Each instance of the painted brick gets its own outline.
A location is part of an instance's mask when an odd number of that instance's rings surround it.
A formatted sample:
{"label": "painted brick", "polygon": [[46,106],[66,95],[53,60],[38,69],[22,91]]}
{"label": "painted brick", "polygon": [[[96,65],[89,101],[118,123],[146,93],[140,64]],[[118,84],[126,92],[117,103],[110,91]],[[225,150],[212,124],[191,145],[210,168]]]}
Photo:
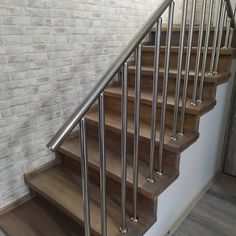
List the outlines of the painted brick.
{"label": "painted brick", "polygon": [[[23,176],[24,172],[32,169],[52,159],[53,155],[45,146],[48,141],[79,104],[114,59],[120,52],[138,29],[156,7],[161,0],[137,0],[133,1],[121,0],[106,1],[102,0],[0,0],[0,141],[0,156],[5,158],[0,160],[0,208],[26,194],[28,190],[24,183]],[[181,0],[176,0],[176,20],[181,10]]]}

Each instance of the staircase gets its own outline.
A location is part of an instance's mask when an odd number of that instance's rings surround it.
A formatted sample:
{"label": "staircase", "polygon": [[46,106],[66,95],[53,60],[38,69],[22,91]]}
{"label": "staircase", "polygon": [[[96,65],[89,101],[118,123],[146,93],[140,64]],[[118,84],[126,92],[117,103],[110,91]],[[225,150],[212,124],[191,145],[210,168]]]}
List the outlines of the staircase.
{"label": "staircase", "polygon": [[[230,2],[225,0],[219,1],[219,10],[214,13],[213,8],[213,0],[202,2],[202,21],[200,25],[195,25],[196,0],[191,3],[190,23],[186,24],[187,7],[188,1],[183,1],[183,16],[181,25],[173,25],[174,1],[166,0],[159,7],[118,58],[81,105],[58,132],[48,145],[51,150],[55,152],[55,160],[25,175],[25,180],[29,187],[36,196],[44,199],[42,204],[50,204],[57,208],[61,214],[72,219],[75,225],[80,225],[77,231],[78,235],[143,235],[157,221],[157,208],[158,196],[164,191],[178,178],[180,156],[181,152],[197,141],[199,134],[198,130],[200,117],[213,109],[216,104],[215,98],[217,86],[227,81],[230,76],[230,64],[235,51],[232,47],[232,42],[235,24]],[[169,14],[167,25],[163,24],[161,17],[166,10]],[[213,24],[213,13],[218,16],[216,24]],[[65,235],[77,235],[74,232],[65,231]],[[8,234],[8,228],[3,224],[2,229]],[[208,6],[210,10],[209,16],[205,13]],[[46,235],[51,235],[50,226]],[[149,40],[144,40],[148,34]],[[79,129],[75,128],[79,123]],[[68,224],[65,228],[72,225]]]}

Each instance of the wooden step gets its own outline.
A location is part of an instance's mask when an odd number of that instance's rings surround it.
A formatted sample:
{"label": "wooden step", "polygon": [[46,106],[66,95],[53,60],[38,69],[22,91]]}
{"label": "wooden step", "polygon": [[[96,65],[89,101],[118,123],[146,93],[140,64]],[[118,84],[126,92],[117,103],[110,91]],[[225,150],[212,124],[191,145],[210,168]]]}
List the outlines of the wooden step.
{"label": "wooden step", "polygon": [[0,228],[0,235],[3,236],[65,236],[69,236],[84,235],[84,231],[82,227],[74,221],[62,213],[52,205],[38,197],[36,197],[18,207],[0,216],[0,227],[3,231],[2,232]]}
{"label": "wooden step", "polygon": [[[26,181],[31,189],[55,205],[79,224],[84,225],[83,220],[83,196],[81,186],[81,177],[76,173],[80,173],[71,170],[63,164],[59,164],[41,172],[37,171],[26,176]],[[90,181],[89,183],[90,205],[91,231],[93,235],[101,235],[100,225],[101,225],[99,194],[99,188]],[[120,225],[120,205],[119,198],[111,196],[107,196],[107,206],[108,216],[107,220],[108,228],[108,235],[120,236],[118,229]],[[155,219],[153,216],[146,216],[139,214],[140,218],[139,222],[134,224],[127,215],[127,225],[129,230],[127,235],[143,235],[147,230],[154,223]]]}
{"label": "wooden step", "polygon": [[[147,178],[149,175],[149,167],[148,163],[141,160],[141,157],[139,160],[139,180],[138,184],[139,192],[149,198],[154,199],[159,195],[177,178],[179,173],[177,169],[167,164],[163,165],[163,176],[155,175],[156,182],[153,184],[147,182]],[[110,145],[106,145],[106,174],[107,178],[114,180],[120,184],[121,178],[121,154]],[[100,168],[99,147],[98,143],[98,139],[94,137],[88,136],[88,153],[89,167],[91,172],[97,171],[99,173]],[[59,149],[59,152],[66,155],[68,157],[72,158],[76,161],[80,161],[80,149],[79,140],[76,136],[64,142]],[[133,157],[132,153],[128,152],[127,159],[127,187],[133,190]]]}
{"label": "wooden step", "polygon": [[[211,83],[217,85],[219,85],[227,81],[231,75],[231,72],[226,72],[222,73],[219,73],[212,76],[206,74],[205,79],[205,83]],[[153,76],[153,72],[154,72],[153,66],[142,66],[141,72],[143,76],[144,75]],[[169,72],[169,78],[172,79],[176,79],[177,75],[177,70],[171,69]],[[129,65],[128,72],[129,70],[129,73],[135,74],[135,70],[136,70],[134,65]],[[194,80],[195,71],[190,71],[189,76],[189,81]],[[159,72],[159,76],[162,77],[163,77],[164,73],[164,69],[162,68],[160,68]],[[181,79],[183,80],[184,79],[185,71],[182,71],[182,75]],[[198,78],[198,81],[200,81],[201,75],[200,77],[201,73]]]}
{"label": "wooden step", "polygon": [[[172,36],[172,46],[176,46],[179,45],[179,41],[180,33],[181,26],[179,24],[175,24],[173,25]],[[197,46],[198,44],[198,39],[200,26],[199,25],[195,25],[193,29],[193,40],[192,42],[193,46]],[[163,24],[161,38],[161,45],[165,45],[166,43],[166,37],[167,29],[168,29],[166,24]],[[150,32],[150,41],[153,45],[155,41],[156,27],[153,27],[151,31]],[[213,40],[215,27],[211,27],[210,31],[209,40],[209,46],[212,46],[213,44]],[[189,25],[186,25],[185,37],[185,41],[184,42],[186,46],[188,42]],[[202,41],[204,44],[205,40],[206,28],[205,26],[203,33],[203,39]],[[222,46],[223,46],[225,38],[226,33],[223,33],[222,38]],[[225,31],[226,30],[226,26],[223,30]]]}
{"label": "wooden step", "polygon": [[[221,48],[221,52],[220,50],[221,55],[226,55],[230,56],[235,53],[235,48]],[[147,52],[154,52],[155,48],[155,46],[153,45],[144,44],[143,46],[142,44],[142,51]],[[171,49],[171,53],[179,53],[179,47],[177,46],[172,46]],[[198,47],[192,47],[191,53],[193,54],[197,54]],[[161,46],[160,49],[161,52],[165,52],[166,51],[166,47],[165,46]],[[208,54],[212,55],[212,47],[211,47],[209,48],[208,49]],[[184,47],[184,53],[187,53],[187,47]],[[202,55],[203,53],[205,50],[206,49],[202,49],[201,51]]]}
{"label": "wooden step", "polygon": [[[210,110],[216,105],[216,101],[212,98],[208,98],[203,101],[203,102],[199,103],[195,106],[191,105],[191,100],[189,97],[187,100],[186,108],[186,112],[190,114],[199,115],[199,116],[204,114]],[[149,90],[143,90],[145,89],[141,90],[141,101],[139,101],[143,104],[146,104],[150,106],[152,106],[152,92],[151,94]],[[122,92],[120,87],[110,87],[105,90],[104,94],[107,96],[121,98]],[[174,95],[169,94],[167,100],[167,109],[172,110],[174,110],[175,103],[175,99]],[[134,88],[129,88],[128,93],[128,99],[132,101],[136,100],[135,99],[135,92]],[[157,106],[161,107],[162,103],[162,94],[159,93],[157,104]],[[179,109],[181,112],[182,108],[182,100],[180,97]]]}
{"label": "wooden step", "polygon": [[[168,151],[176,153],[180,153],[193,143],[196,141],[199,136],[200,135],[196,132],[185,132],[185,136],[179,136],[176,142],[171,140],[172,131],[170,128],[166,128],[165,131],[164,149]],[[106,110],[105,113],[105,128],[115,132],[116,133],[120,133],[121,131],[121,117],[119,113],[114,111]],[[145,142],[150,142],[150,124],[147,123],[141,120],[140,125],[140,142],[144,141]],[[85,117],[88,124],[94,125],[97,126],[98,124],[98,114],[97,110],[93,110],[95,111],[88,112]],[[131,137],[133,137],[134,133],[134,127],[133,116],[129,116],[128,118],[127,131],[127,135]],[[156,142],[158,146],[159,143],[159,137],[160,133],[159,131],[159,127],[157,127],[156,138]]]}
{"label": "wooden step", "polygon": [[[221,73],[230,71],[230,62],[231,56],[234,50],[235,49],[221,49],[221,55],[220,53],[218,72]],[[149,66],[154,64],[154,46],[150,45],[143,45],[142,50],[142,66]],[[178,60],[179,54],[179,47],[174,46],[171,48],[170,63],[170,69],[177,69]],[[191,51],[190,68],[190,70],[194,71],[195,70],[196,62],[196,58],[197,48],[193,47]],[[165,63],[165,51],[166,47],[162,46],[160,50],[160,68],[163,68]],[[211,55],[212,49],[211,47],[208,51],[208,57],[206,67],[206,71],[208,71],[210,67]],[[186,59],[186,55],[187,49],[186,46],[183,55],[183,68],[185,67]],[[202,65],[202,61],[199,66],[199,71],[201,72]],[[202,53],[204,50],[203,48]]]}

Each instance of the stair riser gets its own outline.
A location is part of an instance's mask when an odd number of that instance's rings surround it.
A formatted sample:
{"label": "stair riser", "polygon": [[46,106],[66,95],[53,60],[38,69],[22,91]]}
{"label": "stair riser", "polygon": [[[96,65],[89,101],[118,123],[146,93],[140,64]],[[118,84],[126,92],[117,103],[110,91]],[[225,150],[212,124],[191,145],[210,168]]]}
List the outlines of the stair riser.
{"label": "stair riser", "polygon": [[[105,107],[108,109],[113,110],[120,113],[121,111],[121,98],[119,97],[111,97],[105,96]],[[152,105],[150,104],[146,104],[141,102],[140,107],[140,118],[149,124],[151,123]],[[192,130],[197,131],[198,129],[198,125],[199,117],[195,115],[190,114],[186,114],[185,121],[185,129],[187,130],[194,131]],[[166,112],[166,127],[172,128],[173,126],[173,117],[174,113],[173,110],[173,106],[169,106]],[[128,103],[128,115],[133,117],[134,113],[134,101],[130,99]],[[160,125],[160,120],[161,108],[159,105],[157,108],[157,125]],[[179,115],[180,117],[180,112]]]}
{"label": "stair riser", "polygon": [[[141,83],[141,89],[149,90],[152,91],[153,89],[153,78],[152,74],[148,75],[144,74],[142,74]],[[205,83],[204,85],[203,94],[203,98],[215,98],[216,89],[216,85],[211,83]],[[176,89],[176,79],[172,78],[169,78],[168,85],[168,94],[173,94],[174,96]],[[135,86],[135,74],[133,73],[129,73],[128,80],[128,86],[132,88],[136,87]],[[187,96],[190,98],[192,98],[193,90],[193,85],[194,83],[192,79],[189,79],[188,83],[188,87]],[[159,93],[163,91],[163,77],[159,77],[158,86]],[[180,90],[180,94],[184,93],[183,92],[183,88],[184,82],[185,81],[181,80]]]}
{"label": "stair riser", "polygon": [[[230,64],[231,56],[222,54],[219,59],[219,65],[218,72],[228,72],[230,69]],[[143,66],[147,66],[154,65],[154,59],[153,61],[154,55],[154,51],[147,51],[143,50],[142,57],[142,64]],[[175,70],[177,69],[178,59],[178,52],[175,51],[171,53],[170,60],[170,69],[174,69]],[[195,70],[196,60],[196,53],[192,53],[191,55],[190,64],[190,70],[193,71]],[[165,54],[164,50],[161,50],[160,57],[160,68],[163,68],[165,63]],[[207,64],[206,68],[206,72],[209,71],[211,58],[211,54],[208,54]],[[183,69],[185,68],[186,60],[186,51],[183,56]],[[201,72],[202,64],[202,58],[201,58],[199,70],[199,74]]]}
{"label": "stair riser", "polygon": [[[179,31],[173,31],[172,34],[172,44],[173,46],[177,46],[179,45],[179,41],[180,33]],[[199,33],[198,31],[194,31],[193,38],[193,46],[197,46],[198,44],[198,37]],[[162,46],[166,45],[166,31],[163,31],[161,37],[161,44]],[[214,31],[211,31],[210,33],[209,42],[209,46],[210,48],[213,44]],[[151,32],[150,35],[150,41],[153,45],[155,41],[155,36],[156,32]],[[185,45],[187,45],[188,39],[188,32],[186,32],[185,35]],[[225,35],[225,33],[223,33],[222,40],[222,46],[224,45]],[[204,46],[205,38],[205,31],[203,35],[203,38],[202,42]]]}
{"label": "stair riser", "polygon": [[[120,202],[121,190],[120,186],[121,184],[121,179],[115,178],[110,174],[112,173],[107,173],[106,176],[106,183],[107,195],[112,196]],[[140,204],[138,206],[138,210],[150,215],[155,216],[155,212],[156,200],[147,197],[141,193],[139,192],[138,196],[138,200]],[[75,160],[69,156],[64,154],[60,154],[61,156],[62,162],[71,169],[75,171],[78,171],[78,175],[81,175],[81,164],[80,159]],[[100,185],[100,170],[89,163],[88,168],[89,177],[89,181],[91,181],[98,186]],[[133,199],[132,198],[133,187],[129,185],[127,185],[127,196],[126,201],[127,199],[128,213],[130,215],[132,215],[132,210],[131,208]]]}
{"label": "stair riser", "polygon": [[[114,131],[107,128],[105,132],[106,142],[106,144],[119,154],[121,153],[121,133],[119,132],[114,132]],[[140,138],[139,147],[139,158],[149,164],[150,152],[150,140],[144,140]],[[163,155],[164,157],[163,162],[164,164],[173,166],[177,170],[179,166],[179,154],[174,153],[166,150],[164,150],[164,154]],[[92,136],[94,137],[98,137],[98,128],[97,124],[87,121],[87,133]],[[127,138],[127,150],[129,153],[133,153],[134,141],[134,136],[132,135],[128,135]],[[158,145],[156,145],[155,150],[155,161],[158,162],[158,151],[159,153]]]}

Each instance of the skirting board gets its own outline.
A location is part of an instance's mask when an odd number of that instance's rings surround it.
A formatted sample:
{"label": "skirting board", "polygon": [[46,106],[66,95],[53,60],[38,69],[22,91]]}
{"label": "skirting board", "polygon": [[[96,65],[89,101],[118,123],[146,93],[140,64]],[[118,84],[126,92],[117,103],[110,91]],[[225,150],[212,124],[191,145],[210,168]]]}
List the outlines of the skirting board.
{"label": "skirting board", "polygon": [[6,206],[0,209],[0,216],[16,208],[30,200],[34,197],[34,194],[32,193],[27,193],[27,194],[13,202]]}
{"label": "skirting board", "polygon": [[186,205],[186,206],[182,214],[181,214],[172,222],[168,228],[167,232],[162,235],[165,236],[170,236],[176,231],[186,218],[199,201],[207,191],[213,183],[222,173],[222,171],[217,171],[216,173],[205,186],[202,190],[194,195]]}

